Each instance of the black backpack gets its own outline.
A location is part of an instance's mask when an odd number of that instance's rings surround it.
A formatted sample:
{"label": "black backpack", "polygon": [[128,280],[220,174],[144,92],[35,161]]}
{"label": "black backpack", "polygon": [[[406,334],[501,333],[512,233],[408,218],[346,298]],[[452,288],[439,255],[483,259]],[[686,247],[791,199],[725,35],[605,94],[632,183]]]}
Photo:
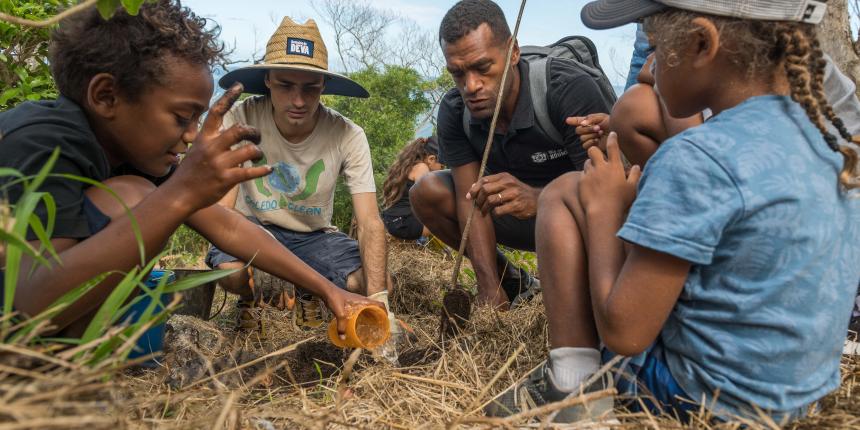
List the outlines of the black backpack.
{"label": "black backpack", "polygon": [[[550,58],[560,58],[570,60],[590,76],[596,82],[607,105],[612,106],[617,98],[614,88],[599,63],[597,48],[591,40],[583,36],[568,36],[548,46],[521,46],[520,51],[521,60],[529,63],[529,84],[535,115],[538,125],[545,136],[555,143],[563,146],[564,142],[562,134],[557,130],[549,116],[547,104],[547,98],[549,75],[548,63]],[[471,138],[470,121],[471,115],[468,109],[464,107],[463,126],[467,137]]]}

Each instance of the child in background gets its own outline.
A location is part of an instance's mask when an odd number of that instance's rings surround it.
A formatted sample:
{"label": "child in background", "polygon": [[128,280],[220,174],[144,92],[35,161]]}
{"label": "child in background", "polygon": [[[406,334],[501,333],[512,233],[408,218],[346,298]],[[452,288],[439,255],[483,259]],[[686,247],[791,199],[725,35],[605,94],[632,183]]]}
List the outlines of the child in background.
{"label": "child in background", "polygon": [[566,123],[577,126],[576,131],[581,137],[584,147],[599,146],[601,150],[606,151],[606,140],[610,131],[617,132],[619,147],[629,164],[643,166],[663,141],[689,128],[703,124],[703,115],[699,113],[687,118],[678,119],[669,115],[656,90],[651,67],[654,57],[653,53],[648,56],[644,65],[637,74],[635,81],[621,96],[613,107],[611,115],[599,113],[583,117],[569,117]]}
{"label": "child in background", "polygon": [[[669,115],[686,118],[710,108],[715,116],[703,125],[683,132],[661,144],[641,175],[637,165],[626,173],[615,134],[609,136],[606,156],[597,148],[589,148],[590,160],[582,174],[568,174],[549,185],[541,195],[537,237],[551,348],[548,360],[485,409],[491,415],[506,415],[566,398],[570,393],[595,392],[614,384],[611,375],[591,378],[601,365],[618,355],[628,356],[617,369],[619,391],[637,396],[643,387],[653,396],[641,402],[654,413],[667,413],[685,419],[705,405],[716,417],[782,421],[808,413],[810,405],[838,387],[842,344],[860,271],[860,202],[853,198],[858,185],[856,145],[824,95],[825,62],[814,28],[824,14],[825,3],[783,0],[733,2],[600,0],[585,6],[582,20],[593,28],[609,28],[641,19],[656,51],[655,79]],[[569,422],[611,413],[612,401],[599,400],[561,410],[555,420]],[[842,142],[827,129],[826,120],[837,130]]]}
{"label": "child in background", "polygon": [[383,185],[383,207],[382,218],[387,231],[393,236],[405,240],[418,240],[423,237],[429,236],[429,232],[414,215],[409,199],[409,192],[411,188],[418,180],[429,172],[441,170],[443,167],[438,158],[439,147],[436,138],[434,136],[427,138],[419,138],[408,144],[400,151],[396,160],[389,169],[388,175]]}

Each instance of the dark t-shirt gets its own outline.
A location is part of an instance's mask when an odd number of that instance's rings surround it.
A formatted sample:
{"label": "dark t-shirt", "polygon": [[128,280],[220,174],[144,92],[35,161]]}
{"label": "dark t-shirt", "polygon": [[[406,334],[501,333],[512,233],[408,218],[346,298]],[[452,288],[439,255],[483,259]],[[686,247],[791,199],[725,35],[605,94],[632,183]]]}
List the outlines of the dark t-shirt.
{"label": "dark t-shirt", "polygon": [[[564,147],[555,143],[542,132],[536,120],[528,81],[529,67],[525,61],[520,61],[518,67],[521,77],[518,100],[507,134],[496,133],[487,166],[488,173],[508,172],[530,186],[542,187],[568,171],[581,170],[587,155],[574,128],[565,124],[565,118],[572,116],[585,116],[592,113],[609,113],[612,106],[605,101],[596,82],[571,61],[552,57],[548,63],[549,70],[547,106],[551,121],[564,138]],[[489,131],[490,119],[482,120],[472,118],[470,124],[471,138],[464,132],[463,117],[465,105],[456,87],[445,95],[440,105],[438,116],[438,134],[442,160],[451,167],[457,167],[481,160]]]}
{"label": "dark t-shirt", "polygon": [[409,192],[415,182],[407,179],[401,197],[393,204],[383,211],[383,215],[394,217],[412,216],[413,214],[409,196]]}
{"label": "dark t-shirt", "polygon": [[[81,108],[73,101],[63,96],[56,100],[24,103],[8,111],[0,112],[0,167],[13,168],[27,175],[35,175],[46,163],[57,146],[62,151],[51,173],[71,174],[102,182],[111,175],[110,165],[104,151],[98,143]],[[91,236],[90,228],[84,210],[84,191],[91,186],[76,180],[48,177],[39,190],[50,194],[56,202],[56,222],[52,237],[81,239]],[[4,187],[9,202],[17,202],[23,189],[19,186]],[[45,222],[46,214],[44,205],[40,204],[35,213]],[[0,183],[8,183],[10,177],[3,177]]]}

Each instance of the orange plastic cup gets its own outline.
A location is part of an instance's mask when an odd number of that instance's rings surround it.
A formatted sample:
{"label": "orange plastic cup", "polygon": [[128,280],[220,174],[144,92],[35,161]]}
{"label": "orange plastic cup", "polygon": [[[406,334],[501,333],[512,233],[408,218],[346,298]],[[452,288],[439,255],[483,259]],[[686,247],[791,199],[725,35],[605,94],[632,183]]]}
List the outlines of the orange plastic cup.
{"label": "orange plastic cup", "polygon": [[390,330],[387,312],[380,307],[371,305],[362,307],[352,312],[348,319],[346,331],[346,340],[341,340],[338,335],[336,318],[330,322],[328,330],[328,335],[331,342],[335,345],[342,348],[358,348],[371,349],[379,346],[385,343],[390,336]]}

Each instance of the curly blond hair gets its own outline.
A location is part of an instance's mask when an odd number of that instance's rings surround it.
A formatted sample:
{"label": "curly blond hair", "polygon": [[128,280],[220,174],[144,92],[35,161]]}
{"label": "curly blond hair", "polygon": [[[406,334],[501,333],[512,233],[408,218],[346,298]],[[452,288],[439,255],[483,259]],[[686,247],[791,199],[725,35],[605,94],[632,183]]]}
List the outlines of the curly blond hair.
{"label": "curly blond hair", "polygon": [[[773,77],[778,67],[782,68],[788,80],[792,99],[802,106],[810,120],[820,132],[828,146],[843,156],[843,166],[838,182],[847,189],[860,188],[860,176],[857,171],[858,163],[857,145],[860,144],[860,139],[851,135],[826,98],[823,83],[826,64],[814,24],[751,20],[705,15],[677,9],[671,9],[645,19],[645,29],[658,45],[663,46],[667,53],[667,66],[675,67],[679,59],[676,52],[686,39],[686,35],[694,30],[693,19],[704,16],[712,21],[721,35],[722,49],[726,49],[731,55],[727,56],[734,65],[746,69],[748,77]],[[828,131],[824,119],[831,122],[845,142],[840,144],[839,139]]]}

